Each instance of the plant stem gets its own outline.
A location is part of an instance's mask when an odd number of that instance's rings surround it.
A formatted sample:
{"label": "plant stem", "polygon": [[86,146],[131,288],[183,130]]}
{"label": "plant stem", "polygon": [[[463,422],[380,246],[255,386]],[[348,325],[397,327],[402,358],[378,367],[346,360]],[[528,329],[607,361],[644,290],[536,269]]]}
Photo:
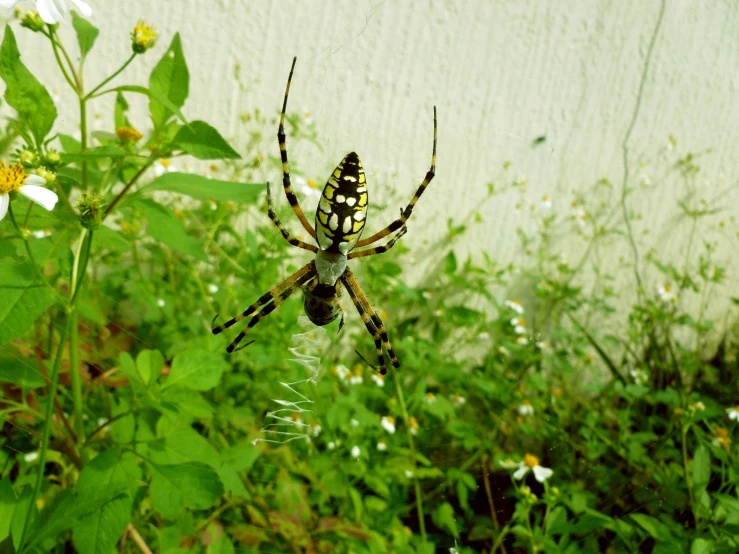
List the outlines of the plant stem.
{"label": "plant stem", "polygon": [[103,216],[103,220],[111,213],[114,208],[131,188],[151,165],[156,161],[156,156],[152,155],[149,159],[132,178],[129,182],[106,209]]}
{"label": "plant stem", "polygon": [[64,321],[60,335],[59,343],[50,379],[49,396],[47,403],[41,448],[39,456],[38,471],[38,475],[26,516],[22,533],[18,548],[18,552],[23,552],[24,542],[30,523],[32,513],[37,499],[40,493],[44,476],[45,461],[50,437],[52,419],[54,407],[54,401],[59,379],[59,370],[70,323],[70,319],[69,314],[65,314]]}
{"label": "plant stem", "polygon": [[[80,122],[80,131],[81,135],[80,148],[80,152],[84,153],[87,148],[87,112],[86,99],[83,95],[82,89],[80,85],[79,96]],[[82,181],[81,183],[83,191],[87,189],[88,183],[88,163],[84,158],[81,164],[82,177]]]}
{"label": "plant stem", "polygon": [[35,259],[28,240],[28,233],[21,230],[15,218],[12,207],[12,203],[8,205],[8,212],[11,222],[16,230],[20,235],[24,243],[25,248],[29,258],[29,260],[41,282],[48,287],[53,289],[53,287],[48,283]]}
{"label": "plant stem", "polygon": [[52,33],[48,34],[44,33],[50,40],[55,57],[65,79],[73,90],[78,94],[78,89],[67,71],[59,54],[59,49],[54,37]]}
{"label": "plant stem", "polygon": [[84,432],[82,398],[81,369],[79,355],[79,324],[77,316],[77,311],[73,308],[68,316],[70,321],[69,339],[70,345],[70,368],[73,403],[73,411],[74,415],[73,426],[79,442],[79,440],[84,440]]}
{"label": "plant stem", "polygon": [[685,482],[688,489],[689,500],[694,519],[694,523],[697,527],[698,519],[695,507],[695,499],[693,493],[693,488],[692,477],[689,471],[688,466],[687,436],[689,425],[682,425],[682,453]]}
{"label": "plant stem", "polygon": [[396,388],[405,425],[409,447],[412,458],[414,486],[419,525],[421,534],[422,542],[426,544],[426,535],[424,511],[420,483],[416,475],[416,454],[413,439],[411,432],[410,419],[408,414],[402,389],[399,378],[394,366],[391,363],[391,368]]}
{"label": "plant stem", "polygon": [[99,90],[105,85],[119,75],[133,60],[137,55],[135,52],[121,67],[95,87],[88,93],[86,94],[85,99],[89,99]]}

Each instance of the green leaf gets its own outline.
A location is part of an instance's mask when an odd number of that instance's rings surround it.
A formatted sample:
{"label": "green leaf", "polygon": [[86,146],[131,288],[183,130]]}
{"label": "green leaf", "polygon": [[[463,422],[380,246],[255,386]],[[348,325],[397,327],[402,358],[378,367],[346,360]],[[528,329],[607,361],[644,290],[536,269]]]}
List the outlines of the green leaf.
{"label": "green leaf", "polygon": [[216,129],[202,121],[193,121],[189,125],[181,127],[173,140],[173,144],[194,157],[202,160],[225,159],[237,159],[241,157],[223,138]]}
{"label": "green leaf", "polygon": [[456,272],[458,265],[455,254],[453,252],[449,252],[445,259],[444,264],[444,272],[448,275],[452,275]]}
{"label": "green leaf", "polygon": [[168,432],[162,433],[162,437],[149,443],[151,460],[155,463],[164,465],[179,464],[189,462],[199,462],[216,467],[222,463],[219,453],[207,439],[194,430],[188,425],[179,425]]}
{"label": "green leaf", "polygon": [[114,125],[116,129],[123,127],[131,127],[130,122],[126,114],[129,108],[129,105],[122,94],[119,91],[116,96],[114,119]]}
{"label": "green leaf", "polygon": [[563,506],[557,506],[548,514],[545,524],[545,531],[547,535],[551,535],[561,533],[563,528],[565,528],[567,524],[567,509]]}
{"label": "green leaf", "polygon": [[691,546],[690,554],[710,554],[714,552],[714,542],[701,538],[695,538]]}
{"label": "green leaf", "polygon": [[146,186],[141,188],[141,192],[155,191],[162,190],[181,193],[202,200],[226,201],[227,200],[252,202],[263,191],[266,185],[262,183],[256,184],[237,183],[233,182],[211,179],[195,174],[179,173],[165,173]]}
{"label": "green leaf", "polygon": [[177,355],[173,360],[169,376],[164,386],[165,388],[175,385],[180,385],[197,390],[208,390],[216,386],[220,381],[223,371],[229,367],[221,355],[203,350],[188,350]]}
{"label": "green leaf", "polygon": [[173,212],[155,202],[138,199],[136,203],[137,207],[141,208],[149,222],[148,232],[151,237],[183,253],[205,262],[210,262],[202,248],[200,241],[188,235],[185,230],[182,222],[175,216]]}
{"label": "green leaf", "polygon": [[665,525],[655,518],[644,514],[631,514],[631,518],[656,540],[672,541],[672,534],[668,528]]}
{"label": "green leaf", "polygon": [[[27,515],[30,507],[31,511],[31,522],[29,528],[30,530],[38,519],[38,510],[35,504],[31,505],[31,498],[33,495],[33,490],[32,486],[26,486],[22,491],[20,497],[17,502],[10,525],[13,546],[17,552],[23,532]],[[26,537],[25,543],[28,544],[29,533]]]}
{"label": "green leaf", "polygon": [[130,250],[131,246],[128,240],[119,232],[103,225],[98,228],[95,232],[95,239],[92,247],[94,251],[103,250],[110,250],[120,252],[126,252]]}
{"label": "green leaf", "polygon": [[696,450],[694,454],[692,470],[693,486],[696,489],[702,489],[707,486],[711,475],[711,458],[708,450],[702,443]]}
{"label": "green leaf", "polygon": [[78,552],[88,552],[92,554],[110,554],[130,518],[133,506],[133,494],[137,487],[141,485],[142,472],[134,455],[119,449],[111,449],[101,454],[85,467],[80,475],[76,491],[81,494],[89,494],[99,487],[114,487],[118,485],[124,485],[130,493],[110,500],[99,509],[82,516],[73,526],[73,541]]}
{"label": "green leaf", "polygon": [[73,25],[76,32],[79,45],[83,59],[92,48],[99,33],[99,30],[87,20],[80,16],[74,11],[72,11]]}
{"label": "green leaf", "polygon": [[[182,49],[179,32],[174,37],[168,49],[152,71],[149,81],[149,87],[153,94],[166,99],[177,108],[181,108],[188,96],[189,88],[189,73]],[[171,113],[176,113],[157,99],[151,98],[149,105],[150,111],[155,128],[160,128],[169,118]]]}
{"label": "green leaf", "polygon": [[432,513],[432,520],[438,527],[452,534],[456,539],[459,535],[454,512],[453,508],[449,503],[444,502],[435,509]]}
{"label": "green leaf", "polygon": [[0,76],[6,83],[5,98],[8,104],[16,110],[19,118],[30,130],[39,146],[49,133],[57,116],[57,111],[52,99],[47,90],[22,63],[14,34],[7,24],[3,41],[0,47]]}
{"label": "green leaf", "polygon": [[109,90],[106,92],[131,92],[145,95],[149,97],[150,101],[150,106],[152,101],[157,102],[176,115],[184,124],[188,123],[178,106],[172,102],[169,98],[157,90],[151,90],[145,87],[134,85],[124,85]]}
{"label": "green leaf", "polygon": [[137,357],[136,362],[138,372],[145,384],[149,385],[157,379],[161,373],[165,362],[163,355],[159,351],[151,350],[142,350]]}
{"label": "green leaf", "polygon": [[122,158],[130,154],[129,152],[117,147],[108,145],[110,146],[102,146],[85,150],[84,152],[66,153],[61,155],[62,159],[64,163],[73,163],[82,161],[86,161],[104,158]]}
{"label": "green leaf", "polygon": [[46,381],[41,372],[36,359],[28,358],[21,358],[11,354],[9,355],[0,355],[0,382],[8,382],[24,389],[33,389],[42,387],[46,385]]}
{"label": "green leaf", "polygon": [[170,519],[174,518],[182,507],[188,507],[198,509],[206,509],[211,508],[224,491],[222,483],[214,469],[202,463],[194,462],[193,463],[174,465],[163,465],[151,464],[152,470],[152,475],[150,487],[150,498],[155,509],[164,517]]}
{"label": "green leaf", "polygon": [[10,535],[10,526],[12,518],[17,502],[17,500],[11,485],[9,477],[6,477],[0,481],[0,544]]}
{"label": "green leaf", "polygon": [[28,286],[8,287],[0,287],[0,297],[2,301],[0,305],[0,347],[23,334],[36,320],[46,310],[54,303],[56,296],[54,291],[48,287],[40,285],[32,285]]}

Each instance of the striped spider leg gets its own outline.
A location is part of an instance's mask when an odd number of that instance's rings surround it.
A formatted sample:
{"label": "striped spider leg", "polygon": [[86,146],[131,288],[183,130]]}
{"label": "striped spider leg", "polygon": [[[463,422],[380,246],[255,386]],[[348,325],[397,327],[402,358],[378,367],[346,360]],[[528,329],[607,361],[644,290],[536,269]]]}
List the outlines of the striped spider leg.
{"label": "striped spider leg", "polygon": [[434,131],[432,157],[430,168],[421,184],[405,209],[401,211],[400,218],[391,223],[390,225],[367,238],[363,239],[356,243],[355,248],[367,246],[403,227],[410,216],[415,205],[435,175],[436,152],[437,140],[437,125],[436,108],[434,105]]}
{"label": "striped spider leg", "polygon": [[[261,309],[258,313],[252,317],[247,326],[230,344],[227,348],[227,352],[231,353],[236,351],[238,345],[246,335],[262,318],[270,313],[299,288],[305,284],[316,275],[315,263],[311,261],[281,283],[262,296],[245,310],[245,311],[219,326],[212,328],[212,334],[217,335]],[[238,349],[246,348],[250,342]],[[213,319],[213,324],[218,316]]]}

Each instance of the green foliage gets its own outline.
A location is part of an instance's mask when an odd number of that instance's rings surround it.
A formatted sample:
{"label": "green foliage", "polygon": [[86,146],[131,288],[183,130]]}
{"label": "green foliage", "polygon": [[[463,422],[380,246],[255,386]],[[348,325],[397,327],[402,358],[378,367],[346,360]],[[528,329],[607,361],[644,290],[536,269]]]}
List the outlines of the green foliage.
{"label": "green foliage", "polygon": [[[21,63],[15,39],[8,27],[0,53],[8,103],[19,113],[6,140],[18,142],[28,173],[50,166],[60,201],[52,213],[33,208],[23,196],[11,197],[15,218],[0,221],[0,414],[7,423],[0,438],[0,552],[137,552],[139,539],[155,552],[353,552],[362,553],[503,552],[737,552],[739,531],[739,461],[735,444],[738,399],[736,303],[715,293],[728,276],[717,253],[716,206],[689,193],[676,208],[677,224],[690,239],[677,261],[635,239],[638,259],[615,261],[612,249],[631,241],[611,184],[605,179],[574,193],[572,214],[528,203],[526,185],[506,164],[475,212],[447,222],[446,234],[426,251],[409,252],[402,242],[384,255],[351,262],[385,324],[403,367],[382,379],[354,353],[373,360],[374,344],[350,305],[341,334],[335,322],[327,334],[295,324],[303,309],[298,293],[250,330],[248,349],[228,356],[224,348],[249,321],[215,337],[210,330],[215,314],[236,315],[306,262],[307,255],[290,247],[267,217],[260,175],[280,167],[273,120],[257,112],[243,116],[248,142],[234,149],[209,123],[184,119],[189,77],[179,34],[156,65],[146,87],[127,84],[74,92],[83,104],[111,101],[115,127],[88,137],[86,120],[79,123],[84,141],[51,133],[57,112],[48,110],[47,92]],[[516,206],[535,215],[517,230],[522,252],[515,265],[494,260],[484,251],[465,256],[459,242],[479,235],[487,202],[517,196]],[[685,154],[662,169],[666,183],[690,188],[700,169],[697,155]],[[136,136],[127,98],[131,93],[148,96],[152,128]],[[319,141],[310,123],[291,113],[286,117],[290,144]],[[72,18],[83,57],[93,47],[98,31],[78,16]],[[300,183],[300,160],[294,160],[292,181],[309,219],[315,206]],[[100,226],[86,226],[76,203],[81,191],[97,196],[86,204]],[[391,187],[373,182],[391,208],[376,221],[389,221],[396,213]],[[286,228],[298,229],[284,201],[276,207]],[[578,258],[570,264],[560,254],[563,245],[573,245]],[[626,290],[614,276],[625,267]],[[317,368],[318,377],[310,380],[306,365]],[[80,67],[65,67],[74,82]],[[413,219],[423,219],[423,198]],[[198,160],[223,160],[207,168]],[[628,194],[644,192],[634,181]],[[51,27],[46,38],[62,40]],[[421,259],[423,272],[410,270]]]}

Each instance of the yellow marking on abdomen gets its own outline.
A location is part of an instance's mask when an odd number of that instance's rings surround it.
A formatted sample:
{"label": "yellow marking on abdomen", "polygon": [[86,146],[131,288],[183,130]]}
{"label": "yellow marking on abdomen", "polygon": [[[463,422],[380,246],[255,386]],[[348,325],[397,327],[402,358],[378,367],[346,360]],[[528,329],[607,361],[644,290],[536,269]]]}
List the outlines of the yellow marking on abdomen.
{"label": "yellow marking on abdomen", "polygon": [[318,215],[319,220],[323,225],[327,225],[328,223],[328,214],[325,213],[319,210],[317,215]]}
{"label": "yellow marking on abdomen", "polygon": [[364,193],[359,196],[358,205],[361,206],[365,206],[367,203],[367,193]]}

